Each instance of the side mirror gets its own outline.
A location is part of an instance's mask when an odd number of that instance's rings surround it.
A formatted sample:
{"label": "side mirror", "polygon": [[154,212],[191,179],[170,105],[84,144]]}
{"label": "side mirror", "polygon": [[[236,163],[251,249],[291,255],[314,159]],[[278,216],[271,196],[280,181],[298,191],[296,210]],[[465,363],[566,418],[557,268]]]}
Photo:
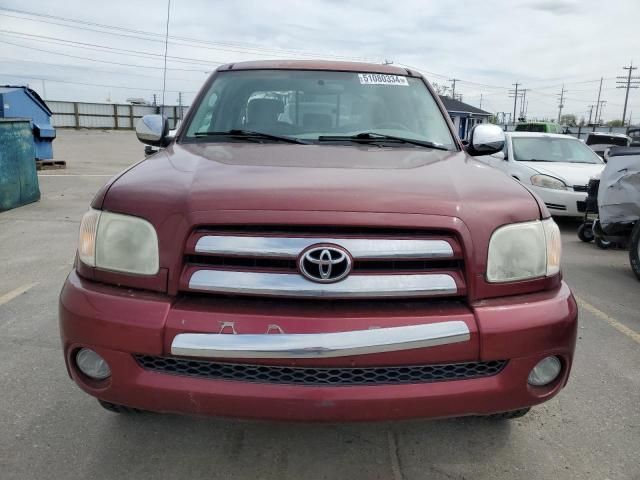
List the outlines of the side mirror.
{"label": "side mirror", "polygon": [[168,140],[169,126],[167,117],[155,114],[157,115],[145,115],[136,123],[136,134],[139,141],[147,145],[164,147],[169,143]]}
{"label": "side mirror", "polygon": [[471,129],[469,144],[467,151],[472,156],[492,155],[498,153],[504,148],[505,140],[505,136],[504,132],[499,126],[490,124],[478,124]]}

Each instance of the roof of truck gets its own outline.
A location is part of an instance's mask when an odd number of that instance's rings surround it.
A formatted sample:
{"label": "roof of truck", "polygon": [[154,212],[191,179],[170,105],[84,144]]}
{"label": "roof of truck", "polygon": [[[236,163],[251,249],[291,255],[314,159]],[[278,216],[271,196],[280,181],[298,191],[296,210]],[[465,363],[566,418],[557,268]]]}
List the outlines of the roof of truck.
{"label": "roof of truck", "polygon": [[406,68],[388,64],[379,64],[360,62],[330,61],[318,60],[262,60],[260,61],[250,61],[226,64],[218,67],[217,71],[240,70],[253,70],[272,69],[295,70],[317,70],[346,71],[387,74],[395,75],[422,76],[417,72]]}

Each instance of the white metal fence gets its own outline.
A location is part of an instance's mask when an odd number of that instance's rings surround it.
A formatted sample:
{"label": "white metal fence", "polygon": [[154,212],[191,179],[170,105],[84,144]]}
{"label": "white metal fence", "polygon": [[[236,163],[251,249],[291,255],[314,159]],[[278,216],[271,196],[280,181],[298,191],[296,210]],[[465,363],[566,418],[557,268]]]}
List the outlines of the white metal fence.
{"label": "white metal fence", "polygon": [[[162,107],[147,105],[112,104],[54,101],[47,101],[46,103],[53,113],[52,120],[53,126],[57,128],[88,128],[111,129],[134,129],[137,120],[145,115],[159,113]],[[164,112],[169,119],[170,128],[174,128],[178,120],[183,117],[189,107],[183,106],[164,106]]]}

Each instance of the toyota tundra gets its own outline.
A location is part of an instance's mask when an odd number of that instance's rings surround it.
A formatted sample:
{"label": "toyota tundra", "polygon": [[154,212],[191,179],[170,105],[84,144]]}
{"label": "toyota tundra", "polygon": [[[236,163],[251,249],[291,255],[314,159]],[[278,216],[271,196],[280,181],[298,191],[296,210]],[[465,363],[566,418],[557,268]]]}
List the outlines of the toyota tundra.
{"label": "toyota tundra", "polygon": [[65,361],[71,378],[106,409],[118,412],[150,411],[302,421],[353,421],[474,415],[514,418],[556,395],[567,383],[576,343],[577,305],[562,277],[560,232],[543,203],[521,183],[472,158],[502,151],[505,135],[496,125],[476,125],[463,146],[438,96],[419,72],[391,65],[311,61],[272,61],[228,64],[218,68],[204,84],[175,135],[170,133],[166,116],[144,116],[137,124],[138,139],[161,150],[117,175],[97,193],[81,222],[76,260],[59,297],[59,321]]}

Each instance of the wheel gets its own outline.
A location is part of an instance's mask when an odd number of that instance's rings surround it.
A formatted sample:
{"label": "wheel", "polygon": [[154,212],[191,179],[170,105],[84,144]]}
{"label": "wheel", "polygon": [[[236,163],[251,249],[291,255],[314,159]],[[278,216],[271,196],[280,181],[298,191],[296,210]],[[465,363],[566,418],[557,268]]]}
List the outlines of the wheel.
{"label": "wheel", "polygon": [[105,409],[111,412],[116,413],[123,414],[142,413],[145,411],[138,409],[101,400],[98,400],[99,404]]}
{"label": "wheel", "polygon": [[485,416],[485,417],[492,420],[509,420],[519,418],[524,416],[530,411],[530,407],[525,408],[511,411],[498,413]]}
{"label": "wheel", "polygon": [[593,241],[595,236],[593,235],[592,224],[582,223],[577,230],[577,234],[580,240],[588,243]]}
{"label": "wheel", "polygon": [[595,237],[595,243],[598,248],[605,250],[609,248],[613,245],[613,242],[605,240],[599,237]]}
{"label": "wheel", "polygon": [[638,280],[640,280],[640,220],[636,221],[636,222],[632,232],[629,244],[629,256],[631,267]]}

